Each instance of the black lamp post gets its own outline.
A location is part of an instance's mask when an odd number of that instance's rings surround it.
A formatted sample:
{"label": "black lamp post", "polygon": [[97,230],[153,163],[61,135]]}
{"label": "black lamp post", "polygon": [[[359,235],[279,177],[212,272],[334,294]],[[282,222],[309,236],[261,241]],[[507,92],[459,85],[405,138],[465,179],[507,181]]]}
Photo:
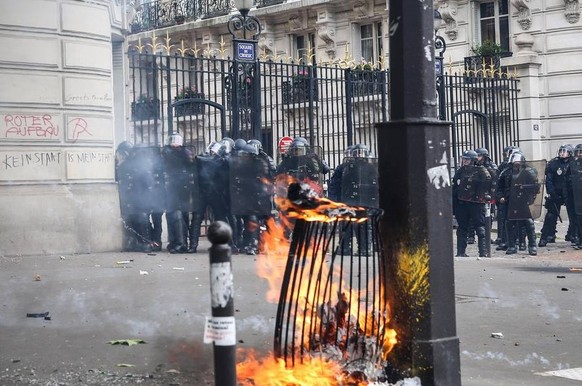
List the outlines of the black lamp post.
{"label": "black lamp post", "polygon": [[442,36],[438,35],[438,31],[442,24],[443,19],[439,11],[435,9],[433,16],[435,34],[434,35],[435,43],[434,41],[435,49],[435,64],[436,86],[438,97],[438,120],[446,120],[446,105],[445,94],[444,71],[443,67],[444,53],[446,50],[446,42]]}
{"label": "black lamp post", "polygon": [[401,0],[389,0],[390,92],[390,121],[378,124],[377,129],[379,148],[379,176],[380,208],[384,210],[380,230],[387,274],[386,291],[392,311],[391,318],[392,326],[398,333],[398,343],[388,357],[389,381],[394,383],[406,376],[418,376],[423,386],[461,386],[459,340],[456,334],[451,192],[448,162],[450,149],[449,122],[437,119],[437,94],[435,90],[435,60],[432,52],[427,60],[426,42],[435,39],[432,2]]}
{"label": "black lamp post", "polygon": [[227,24],[227,28],[233,39],[233,57],[232,78],[230,83],[231,89],[232,122],[232,137],[240,137],[241,122],[246,131],[250,125],[252,138],[260,139],[260,111],[259,68],[257,58],[257,41],[262,29],[260,22],[255,16],[248,16],[254,0],[235,0],[235,5],[239,13],[231,16]]}

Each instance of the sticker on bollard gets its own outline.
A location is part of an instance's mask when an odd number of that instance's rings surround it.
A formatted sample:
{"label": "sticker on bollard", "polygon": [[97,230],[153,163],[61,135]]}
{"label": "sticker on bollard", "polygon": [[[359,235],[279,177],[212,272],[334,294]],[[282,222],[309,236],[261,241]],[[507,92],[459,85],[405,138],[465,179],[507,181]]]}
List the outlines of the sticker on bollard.
{"label": "sticker on bollard", "polygon": [[229,301],[233,296],[233,276],[230,262],[223,263],[213,263],[210,269],[211,291],[211,308],[224,308],[228,305]]}
{"label": "sticker on bollard", "polygon": [[207,344],[213,343],[217,346],[234,346],[236,343],[236,338],[235,317],[206,317],[206,320],[204,334],[204,343]]}

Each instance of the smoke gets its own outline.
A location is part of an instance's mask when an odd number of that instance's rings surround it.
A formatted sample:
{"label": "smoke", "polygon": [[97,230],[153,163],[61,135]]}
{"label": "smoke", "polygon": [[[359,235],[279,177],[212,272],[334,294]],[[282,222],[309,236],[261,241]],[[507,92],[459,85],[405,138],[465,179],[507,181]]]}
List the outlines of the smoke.
{"label": "smoke", "polygon": [[544,291],[540,290],[537,290],[528,295],[528,302],[533,305],[539,308],[542,316],[548,317],[555,320],[560,319],[559,311],[559,307],[555,305],[550,304],[545,295]]}
{"label": "smoke", "polygon": [[516,360],[512,359],[505,354],[500,352],[494,352],[488,351],[483,354],[473,353],[463,349],[462,354],[463,355],[470,359],[479,361],[484,360],[489,360],[506,363],[513,367],[527,366],[538,365],[544,366],[547,368],[551,367],[550,361],[540,355],[536,353],[527,354],[525,358]]}
{"label": "smoke", "polygon": [[274,331],[275,323],[274,319],[268,318],[260,315],[256,315],[245,318],[237,319],[236,324],[239,331],[251,330],[256,332],[265,333],[271,333]]}

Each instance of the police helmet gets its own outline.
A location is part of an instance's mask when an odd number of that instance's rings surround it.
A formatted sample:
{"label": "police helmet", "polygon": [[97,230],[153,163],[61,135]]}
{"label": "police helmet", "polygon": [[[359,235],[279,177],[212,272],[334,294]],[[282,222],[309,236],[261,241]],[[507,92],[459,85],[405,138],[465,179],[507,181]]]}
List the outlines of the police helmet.
{"label": "police helmet", "polygon": [[355,145],[351,145],[347,147],[344,152],[344,157],[351,157],[352,155],[352,150],[354,149]]}
{"label": "police helmet", "polygon": [[477,157],[477,153],[475,151],[471,150],[465,150],[462,155],[462,160],[464,164],[465,162],[466,161],[472,162],[476,161]]}
{"label": "police helmet", "polygon": [[225,146],[225,153],[227,154],[231,153],[232,149],[234,148],[235,142],[232,138],[229,137],[225,137],[219,142]]}
{"label": "police helmet", "polygon": [[126,154],[130,151],[133,146],[132,142],[124,141],[119,144],[117,149],[116,152],[122,154]]}
{"label": "police helmet", "polygon": [[260,141],[256,139],[250,139],[247,143],[257,148],[257,152],[259,152],[263,150],[262,144],[261,141]]}
{"label": "police helmet", "polygon": [[241,150],[247,143],[244,139],[238,138],[240,139],[235,140],[234,145],[234,147],[233,147],[235,151]]}
{"label": "police helmet", "polygon": [[514,152],[511,156],[509,162],[512,163],[518,163],[525,162],[526,160],[525,156],[520,152]]}
{"label": "police helmet", "polygon": [[288,149],[288,154],[298,156],[305,155],[307,154],[308,146],[305,142],[299,141],[294,140],[290,145]]}
{"label": "police helmet", "polygon": [[475,149],[475,153],[476,152],[478,156],[485,157],[489,157],[489,153],[487,148],[482,148],[484,147]]}
{"label": "police helmet", "polygon": [[557,155],[560,158],[567,158],[572,156],[573,154],[573,149],[572,145],[568,144],[564,144],[563,146],[562,144],[558,150]]}
{"label": "police helmet", "polygon": [[354,157],[365,158],[369,156],[369,151],[368,147],[362,144],[359,144],[355,145],[352,151],[352,156]]}
{"label": "police helmet", "polygon": [[293,140],[293,142],[299,142],[305,144],[307,146],[309,146],[309,142],[303,137],[295,137]]}
{"label": "police helmet", "polygon": [[179,147],[177,146],[183,146],[183,138],[180,134],[176,133],[172,134],[171,134],[168,139],[168,144],[171,146]]}
{"label": "police helmet", "polygon": [[259,153],[258,149],[255,146],[251,145],[253,144],[245,143],[239,151],[239,153],[245,154],[249,154],[258,155]]}
{"label": "police helmet", "polygon": [[581,158],[582,156],[582,144],[577,144],[575,148],[574,149],[574,155],[579,158]]}

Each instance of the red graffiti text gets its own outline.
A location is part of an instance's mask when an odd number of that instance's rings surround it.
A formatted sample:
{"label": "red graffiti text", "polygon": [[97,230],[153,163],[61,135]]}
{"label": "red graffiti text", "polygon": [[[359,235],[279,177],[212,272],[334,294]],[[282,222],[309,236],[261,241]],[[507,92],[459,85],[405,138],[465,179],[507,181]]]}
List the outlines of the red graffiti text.
{"label": "red graffiti text", "polygon": [[39,115],[10,115],[4,115],[5,133],[5,137],[35,137],[49,138],[56,137],[59,132],[59,126],[54,124],[52,121],[53,117],[49,114]]}

